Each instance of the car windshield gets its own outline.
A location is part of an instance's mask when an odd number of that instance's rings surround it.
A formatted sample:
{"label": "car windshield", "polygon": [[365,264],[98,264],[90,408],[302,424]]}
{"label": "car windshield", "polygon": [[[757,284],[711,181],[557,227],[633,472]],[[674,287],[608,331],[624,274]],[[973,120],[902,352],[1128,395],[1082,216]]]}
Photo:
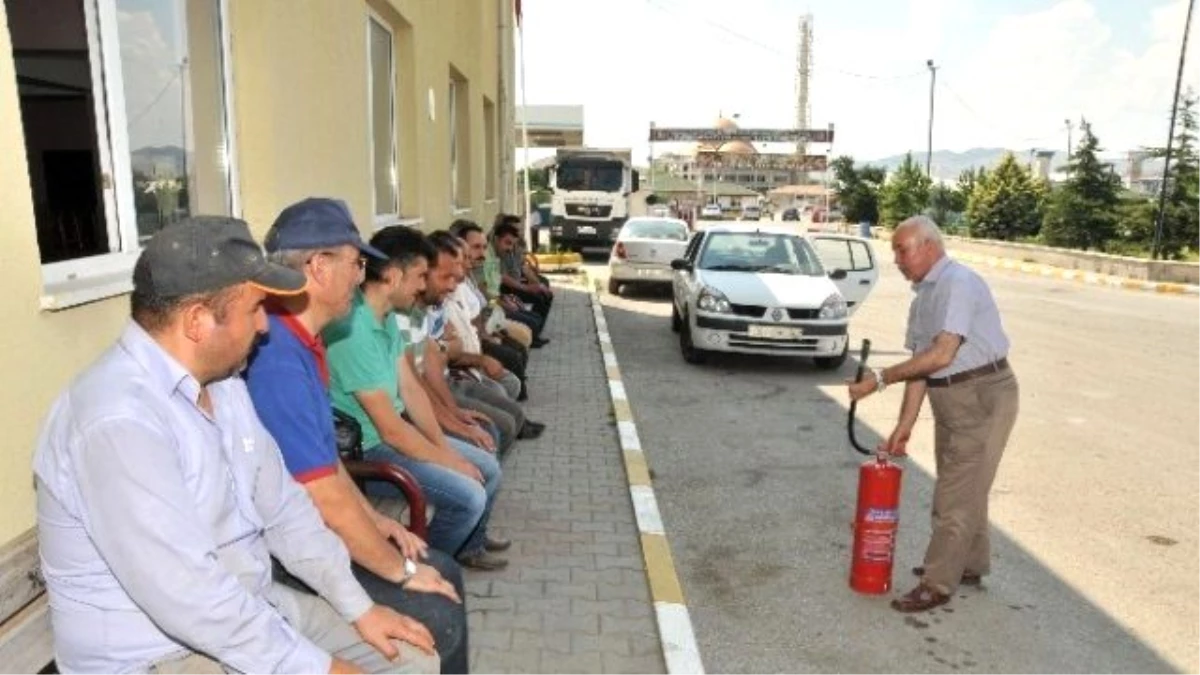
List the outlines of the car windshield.
{"label": "car windshield", "polygon": [[623,230],[626,237],[635,238],[678,241],[688,241],[688,232],[685,224],[679,221],[663,219],[661,220],[634,220],[628,221]]}
{"label": "car windshield", "polygon": [[824,274],[817,256],[807,241],[796,235],[770,233],[749,233],[717,232],[709,236],[700,259],[699,268],[704,270],[723,271],[740,271],[764,273],[817,276]]}

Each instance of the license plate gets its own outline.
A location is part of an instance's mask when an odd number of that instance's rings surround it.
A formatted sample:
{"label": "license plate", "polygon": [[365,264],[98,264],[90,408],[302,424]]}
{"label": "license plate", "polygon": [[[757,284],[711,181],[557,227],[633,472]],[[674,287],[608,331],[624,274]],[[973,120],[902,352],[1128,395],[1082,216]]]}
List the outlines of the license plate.
{"label": "license plate", "polygon": [[801,338],[803,334],[803,330],[799,328],[762,325],[749,325],[747,334],[751,337],[778,340],[793,340]]}
{"label": "license plate", "polygon": [[645,277],[660,278],[666,276],[665,270],[652,268],[650,269],[638,269],[638,276]]}
{"label": "license plate", "polygon": [[582,235],[595,235],[596,231],[595,227],[591,226],[579,226],[577,229],[577,234]]}

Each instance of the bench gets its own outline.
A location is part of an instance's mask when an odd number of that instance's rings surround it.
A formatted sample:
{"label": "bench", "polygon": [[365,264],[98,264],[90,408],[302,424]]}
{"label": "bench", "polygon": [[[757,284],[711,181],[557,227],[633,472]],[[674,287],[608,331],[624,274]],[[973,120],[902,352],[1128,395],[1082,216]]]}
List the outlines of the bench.
{"label": "bench", "polygon": [[0,673],[28,673],[53,672],[53,637],[51,629],[47,596],[40,570],[36,529],[31,529],[0,549]]}

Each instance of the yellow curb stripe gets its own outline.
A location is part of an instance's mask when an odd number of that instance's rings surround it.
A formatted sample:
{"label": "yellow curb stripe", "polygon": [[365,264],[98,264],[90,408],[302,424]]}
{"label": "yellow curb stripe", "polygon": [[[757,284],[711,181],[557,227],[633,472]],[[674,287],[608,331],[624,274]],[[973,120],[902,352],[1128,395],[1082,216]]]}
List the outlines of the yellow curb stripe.
{"label": "yellow curb stripe", "polygon": [[656,534],[641,534],[642,548],[653,602],[684,603],[682,588],[677,576],[669,544],[665,536]]}
{"label": "yellow curb stripe", "polygon": [[651,478],[644,454],[640,452],[627,452],[623,453],[628,478],[630,485],[638,485],[651,486]]}
{"label": "yellow curb stripe", "polygon": [[614,400],[613,403],[614,414],[617,421],[633,421],[633,417],[631,409],[627,400]]}
{"label": "yellow curb stripe", "polygon": [[606,367],[607,377],[610,381],[615,380],[621,380],[621,374],[618,366],[613,365]]}
{"label": "yellow curb stripe", "polygon": [[1164,282],[1151,282],[1138,279],[1108,275],[1082,270],[1070,270],[1042,264],[1026,263],[1014,260],[969,253],[956,253],[951,251],[952,256],[961,262],[974,265],[983,265],[1004,270],[1037,275],[1044,277],[1093,285],[1101,285],[1128,290],[1135,290],[1165,294],[1181,294],[1200,295],[1200,287],[1187,284]]}

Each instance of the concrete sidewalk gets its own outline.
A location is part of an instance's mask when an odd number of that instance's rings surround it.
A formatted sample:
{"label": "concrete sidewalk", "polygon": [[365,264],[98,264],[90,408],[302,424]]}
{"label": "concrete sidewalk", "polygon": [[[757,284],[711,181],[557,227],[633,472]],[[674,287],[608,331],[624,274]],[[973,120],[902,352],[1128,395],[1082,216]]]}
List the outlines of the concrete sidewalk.
{"label": "concrete sidewalk", "polygon": [[492,531],[513,540],[509,568],[500,572],[468,572],[467,582],[472,672],[600,672],[663,673],[665,666],[644,566],[635,519],[588,294],[584,290],[557,286],[554,305],[546,334],[553,342],[530,354],[530,398],[525,405],[530,418],[548,424],[547,432],[535,441],[519,441],[504,464],[504,480],[492,520]]}

